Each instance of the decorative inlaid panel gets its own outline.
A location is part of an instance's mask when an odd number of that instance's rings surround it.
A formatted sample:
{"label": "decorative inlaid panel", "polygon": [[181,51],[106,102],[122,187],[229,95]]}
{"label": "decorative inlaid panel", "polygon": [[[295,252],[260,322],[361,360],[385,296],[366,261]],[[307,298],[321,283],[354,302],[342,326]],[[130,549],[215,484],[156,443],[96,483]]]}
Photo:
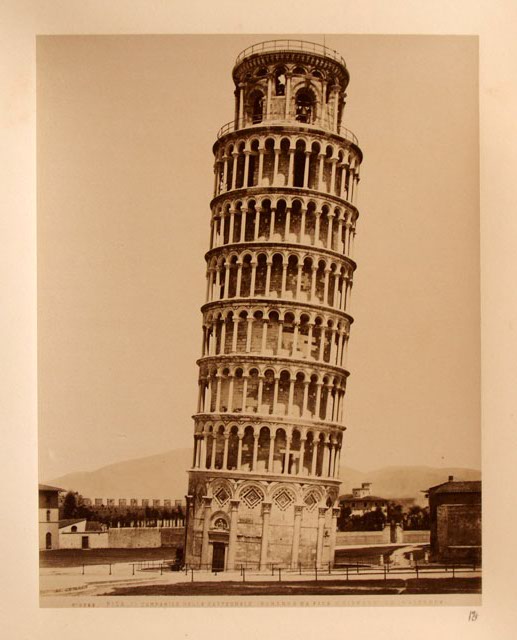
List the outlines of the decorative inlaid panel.
{"label": "decorative inlaid panel", "polygon": [[241,494],[241,497],[244,503],[251,509],[257,506],[264,498],[263,493],[254,487],[250,487]]}
{"label": "decorative inlaid panel", "polygon": [[306,495],[304,499],[304,503],[309,511],[311,511],[315,508],[319,501],[318,496],[313,492],[311,492]]}
{"label": "decorative inlaid panel", "polygon": [[290,492],[285,489],[281,489],[281,490],[277,492],[273,498],[273,501],[278,508],[282,511],[284,511],[291,506],[294,502],[294,498]]}
{"label": "decorative inlaid panel", "polygon": [[227,490],[223,487],[221,487],[215,494],[214,496],[216,500],[219,504],[220,506],[224,506],[229,500],[231,496],[230,495]]}

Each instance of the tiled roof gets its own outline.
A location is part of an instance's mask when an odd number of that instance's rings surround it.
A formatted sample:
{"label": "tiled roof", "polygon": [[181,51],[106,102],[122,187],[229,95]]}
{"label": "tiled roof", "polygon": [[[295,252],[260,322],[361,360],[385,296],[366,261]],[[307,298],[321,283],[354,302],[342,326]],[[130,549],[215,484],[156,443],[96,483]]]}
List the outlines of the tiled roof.
{"label": "tiled roof", "polygon": [[429,488],[428,491],[434,494],[439,493],[481,493],[481,481],[450,481]]}
{"label": "tiled roof", "polygon": [[73,519],[64,519],[59,521],[59,528],[63,528],[77,523],[82,522],[86,519],[84,518],[75,518]]}
{"label": "tiled roof", "polygon": [[57,492],[65,491],[61,488],[60,488],[48,485],[42,484],[40,484],[38,485],[39,491],[59,491]]}

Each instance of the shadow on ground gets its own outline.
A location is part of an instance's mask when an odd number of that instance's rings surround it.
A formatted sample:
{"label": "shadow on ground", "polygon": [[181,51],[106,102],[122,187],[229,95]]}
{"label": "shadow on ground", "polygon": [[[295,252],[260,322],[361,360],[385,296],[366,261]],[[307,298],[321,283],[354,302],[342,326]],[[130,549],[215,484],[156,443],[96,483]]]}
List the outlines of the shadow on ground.
{"label": "shadow on ground", "polygon": [[262,582],[258,583],[228,582],[211,583],[207,582],[192,583],[188,582],[164,585],[151,585],[115,588],[100,595],[107,596],[240,596],[266,595],[271,596],[300,595],[364,595],[437,594],[464,594],[481,593],[481,577],[462,578],[427,579],[423,578],[375,580],[362,580],[358,582],[339,580],[296,582]]}

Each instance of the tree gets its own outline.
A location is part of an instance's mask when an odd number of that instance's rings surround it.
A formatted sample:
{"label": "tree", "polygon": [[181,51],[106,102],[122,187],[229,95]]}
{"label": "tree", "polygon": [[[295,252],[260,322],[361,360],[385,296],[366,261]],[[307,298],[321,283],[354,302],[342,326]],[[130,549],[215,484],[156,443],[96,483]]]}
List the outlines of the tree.
{"label": "tree", "polygon": [[337,520],[337,526],[339,531],[345,531],[348,520],[349,521],[351,514],[351,508],[348,506],[341,506],[340,513]]}
{"label": "tree", "polygon": [[405,528],[413,530],[423,530],[428,529],[430,525],[429,520],[429,511],[427,507],[423,509],[416,505],[410,508],[407,515]]}
{"label": "tree", "polygon": [[390,502],[388,505],[388,521],[393,524],[394,523],[400,523],[404,520],[404,516],[403,509],[402,505]]}
{"label": "tree", "polygon": [[386,518],[381,508],[377,507],[375,510],[366,512],[362,517],[362,523],[364,527],[364,530],[374,530],[378,531],[383,529],[386,522]]}
{"label": "tree", "polygon": [[62,519],[84,518],[89,520],[93,518],[94,513],[89,507],[85,505],[83,496],[77,492],[69,491],[65,496],[62,508]]}
{"label": "tree", "polygon": [[62,514],[64,519],[71,519],[77,517],[77,494],[69,490],[66,495],[64,500]]}

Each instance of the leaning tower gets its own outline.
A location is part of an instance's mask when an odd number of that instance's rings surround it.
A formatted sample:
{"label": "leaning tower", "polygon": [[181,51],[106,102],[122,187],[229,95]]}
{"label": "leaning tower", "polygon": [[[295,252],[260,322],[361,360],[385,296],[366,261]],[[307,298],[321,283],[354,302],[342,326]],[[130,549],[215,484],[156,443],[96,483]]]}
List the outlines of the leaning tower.
{"label": "leaning tower", "polygon": [[195,421],[193,466],[189,472],[185,558],[187,565],[230,570],[245,565],[251,568],[321,566],[333,561],[334,554],[346,384],[348,339],[352,320],[349,311],[354,265],[352,254],[358,212],[356,202],[362,154],[355,136],[341,125],[349,74],[340,54],[321,45],[293,40],[277,40],[254,45],[238,55],[232,74],[235,85],[235,117],[219,131],[213,150],[215,158],[214,196],[210,204],[210,245],[206,256],[207,270],[206,301],[202,308],[203,336],[199,372],[199,398]]}

